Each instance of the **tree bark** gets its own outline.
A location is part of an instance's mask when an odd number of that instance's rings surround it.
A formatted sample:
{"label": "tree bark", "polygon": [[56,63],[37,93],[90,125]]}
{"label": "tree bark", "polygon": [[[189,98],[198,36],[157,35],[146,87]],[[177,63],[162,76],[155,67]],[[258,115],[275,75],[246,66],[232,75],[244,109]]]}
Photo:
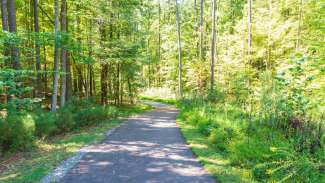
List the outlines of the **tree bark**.
{"label": "tree bark", "polygon": [[9,30],[8,23],[8,19],[7,4],[7,0],[1,0],[1,8],[2,24],[2,29],[3,31],[7,31]]}
{"label": "tree bark", "polygon": [[272,6],[273,0],[269,0],[269,22],[270,20],[268,27],[268,36],[267,55],[268,53],[265,65],[266,69],[269,69],[269,67],[271,63],[271,57],[272,51],[271,47],[272,37],[272,8],[273,10]]}
{"label": "tree bark", "polygon": [[39,13],[38,8],[39,4],[39,0],[33,0],[34,21],[34,31],[36,35],[35,36],[35,57],[36,63],[35,67],[36,71],[36,88],[35,92],[36,96],[39,96],[41,89],[41,63],[40,52],[39,35]]}
{"label": "tree bark", "polygon": [[[106,62],[105,64],[103,60],[101,62],[101,96],[101,102],[103,105],[107,105],[107,99],[108,101],[107,94],[107,87],[108,89],[107,81],[108,65]],[[100,43],[101,47],[104,47],[104,42],[106,38],[106,33],[104,24],[103,20],[100,20],[99,25],[99,31],[101,35],[100,36],[101,38]],[[101,59],[103,59],[102,57]]]}
{"label": "tree bark", "polygon": [[59,6],[58,0],[54,0],[54,12],[55,24],[54,28],[55,40],[54,59],[53,80],[53,87],[52,98],[51,111],[54,112],[56,111],[57,104],[58,90],[58,85],[59,75],[58,71],[59,63],[59,42],[58,38],[59,26],[59,10],[58,6]]}
{"label": "tree bark", "polygon": [[[65,106],[66,99],[67,81],[67,57],[66,44],[64,43],[62,43],[61,54],[61,89],[60,102],[60,106],[63,107]],[[61,0],[61,31],[64,35],[65,38],[67,31],[67,4],[66,0]]]}
{"label": "tree bark", "polygon": [[203,21],[204,5],[204,0],[201,0],[200,3],[200,48],[199,53],[200,59],[204,59],[203,46]]}
{"label": "tree bark", "polygon": [[[15,4],[15,0],[9,0],[7,1],[8,11],[8,15],[9,31],[16,34],[17,33],[16,16]],[[11,61],[13,64],[13,68],[17,70],[20,69],[19,54],[19,49],[17,43],[12,43],[11,48]]]}
{"label": "tree bark", "polygon": [[248,61],[250,65],[251,62],[252,46],[252,0],[248,0]]}
{"label": "tree bark", "polygon": [[182,98],[183,96],[182,76],[182,54],[181,39],[180,20],[179,5],[177,1],[178,0],[175,0],[176,12],[177,31],[178,37],[178,83],[179,97]]}
{"label": "tree bark", "polygon": [[298,26],[297,40],[296,47],[296,51],[299,51],[300,47],[300,43],[301,39],[300,36],[301,38],[301,28],[303,13],[303,0],[300,0],[299,7],[299,16],[298,20],[299,18],[298,23],[299,21]]}
{"label": "tree bark", "polygon": [[214,85],[215,77],[214,73],[215,69],[215,55],[216,37],[216,0],[212,0],[212,28],[211,49],[211,83],[210,88],[211,92],[214,92]]}
{"label": "tree bark", "polygon": [[[7,0],[2,0],[0,1],[1,3],[1,9],[2,25],[2,30],[5,31],[9,31],[8,19],[7,4]],[[10,53],[8,49],[8,43],[5,42],[4,45],[3,54],[5,58],[4,57],[4,62],[6,66],[10,65],[8,63],[8,58],[6,57],[8,57]]]}

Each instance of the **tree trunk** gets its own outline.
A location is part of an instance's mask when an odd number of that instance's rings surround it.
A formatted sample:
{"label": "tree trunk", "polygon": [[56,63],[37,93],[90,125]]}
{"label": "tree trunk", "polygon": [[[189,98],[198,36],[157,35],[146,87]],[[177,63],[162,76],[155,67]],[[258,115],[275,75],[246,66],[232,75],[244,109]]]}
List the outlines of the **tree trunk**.
{"label": "tree trunk", "polygon": [[[107,87],[108,89],[107,83],[108,75],[107,77],[108,69],[108,64],[106,63],[104,63],[103,58],[101,58],[102,62],[101,63],[101,98],[101,102],[103,105],[107,105],[108,100],[107,95]],[[104,42],[106,38],[106,34],[104,22],[101,19],[99,23],[100,24],[99,27],[100,30],[99,31],[101,35],[100,36],[100,45],[103,49],[104,45]]]}
{"label": "tree trunk", "polygon": [[199,53],[200,59],[203,59],[204,58],[203,47],[203,21],[204,5],[204,0],[201,0],[200,3],[200,48]]}
{"label": "tree trunk", "polygon": [[2,24],[2,29],[3,31],[7,31],[9,30],[8,25],[8,19],[7,4],[7,0],[1,0],[1,8]]}
{"label": "tree trunk", "polygon": [[[7,4],[7,0],[2,0],[0,1],[1,3],[1,8],[2,24],[2,30],[5,31],[9,31],[8,20]],[[7,67],[8,64],[8,60],[7,58],[9,55],[10,54],[8,48],[8,43],[5,42],[4,45],[3,52],[4,50],[3,54],[5,58],[4,62]]]}
{"label": "tree trunk", "polygon": [[56,111],[57,102],[58,92],[58,85],[59,75],[58,71],[59,63],[59,42],[58,38],[59,24],[59,10],[58,6],[59,6],[58,0],[54,0],[54,9],[55,27],[55,31],[54,29],[55,37],[55,42],[54,57],[53,82],[52,102],[51,107],[51,111],[54,112]]}
{"label": "tree trunk", "polygon": [[108,68],[106,63],[102,64],[101,65],[101,69],[102,67],[101,72],[101,102],[103,105],[107,105],[107,71],[108,73],[107,68]]}
{"label": "tree trunk", "polygon": [[252,0],[248,0],[248,61],[250,65],[251,62],[252,46]]}
{"label": "tree trunk", "polygon": [[161,7],[160,0],[159,0],[158,13],[159,14],[158,17],[158,60],[156,68],[157,70],[157,87],[161,86],[160,85],[160,70],[161,54]]}
{"label": "tree trunk", "polygon": [[46,97],[47,95],[48,80],[47,77],[47,66],[46,51],[46,47],[44,44],[43,48],[44,56],[44,66],[43,71],[44,69],[43,76],[43,81],[44,87],[43,92],[44,92],[43,96]]}
{"label": "tree trunk", "polygon": [[214,92],[214,83],[215,77],[214,73],[215,69],[215,54],[216,36],[216,0],[212,0],[212,30],[211,53],[211,83],[210,88],[211,92]]}
{"label": "tree trunk", "polygon": [[269,69],[269,67],[271,63],[271,56],[272,52],[271,45],[272,39],[271,35],[272,31],[272,22],[271,22],[273,17],[272,16],[272,6],[273,0],[269,0],[269,20],[268,33],[267,53],[267,57],[265,65],[266,69]]}
{"label": "tree trunk", "polygon": [[177,24],[178,42],[178,83],[179,97],[182,98],[183,96],[182,79],[182,56],[181,39],[180,23],[180,19],[179,6],[177,0],[175,0],[176,10],[176,20]]}
{"label": "tree trunk", "polygon": [[300,0],[299,7],[299,16],[298,20],[299,18],[298,23],[299,21],[298,26],[297,40],[296,47],[296,51],[299,51],[300,47],[301,28],[303,13],[303,0]]}
{"label": "tree trunk", "polygon": [[35,92],[36,96],[39,96],[41,89],[41,72],[40,74],[41,68],[40,48],[39,39],[39,13],[38,8],[39,4],[39,0],[33,0],[34,21],[34,32],[36,33],[35,48],[35,54],[36,66],[35,64],[36,72],[36,88]]}
{"label": "tree trunk", "polygon": [[73,87],[72,81],[73,81],[72,75],[71,64],[70,58],[70,55],[67,51],[66,58],[66,63],[67,71],[66,69],[67,74],[66,89],[66,101],[68,101],[71,97],[73,95],[73,91],[72,87]]}
{"label": "tree trunk", "polygon": [[[66,98],[67,79],[67,59],[66,44],[64,43],[62,43],[61,54],[61,89],[60,102],[60,106],[63,107],[65,106]],[[67,32],[67,4],[66,0],[62,0],[61,3],[61,32],[64,34],[68,33]]]}
{"label": "tree trunk", "polygon": [[[16,16],[15,4],[15,0],[9,0],[7,1],[8,11],[8,15],[9,31],[16,34],[17,33]],[[12,43],[11,48],[11,61],[13,64],[13,68],[17,70],[20,69],[19,54],[19,49],[17,43]]]}

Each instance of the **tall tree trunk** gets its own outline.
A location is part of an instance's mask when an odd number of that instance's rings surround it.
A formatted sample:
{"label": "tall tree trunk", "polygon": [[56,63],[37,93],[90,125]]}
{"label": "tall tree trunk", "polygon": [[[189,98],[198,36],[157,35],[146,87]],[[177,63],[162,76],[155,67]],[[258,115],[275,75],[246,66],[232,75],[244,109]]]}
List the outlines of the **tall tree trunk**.
{"label": "tall tree trunk", "polygon": [[160,85],[160,70],[161,54],[161,7],[160,0],[159,0],[158,11],[158,60],[156,68],[157,70],[157,87],[161,86]]}
{"label": "tall tree trunk", "polygon": [[200,48],[199,53],[200,59],[203,59],[204,58],[203,47],[203,21],[204,5],[204,0],[201,0],[200,3]]}
{"label": "tall tree trunk", "polygon": [[299,7],[299,11],[298,26],[297,40],[296,45],[296,51],[299,51],[300,47],[301,37],[301,29],[303,14],[303,0],[300,0]]}
{"label": "tall tree trunk", "polygon": [[7,0],[1,0],[1,8],[2,24],[2,29],[3,31],[7,31],[9,30],[8,23],[8,17],[7,4]]}
{"label": "tall tree trunk", "polygon": [[[0,1],[1,3],[1,10],[2,26],[2,30],[5,31],[9,31],[8,20],[7,2],[7,1],[8,0],[2,0]],[[8,44],[5,41],[4,46],[3,54],[5,58],[4,62],[6,66],[7,64],[8,66],[7,59],[6,57],[9,56]]]}
{"label": "tall tree trunk", "polygon": [[269,69],[269,67],[271,63],[271,56],[272,52],[271,48],[272,36],[271,38],[272,30],[272,6],[273,0],[269,0],[269,17],[268,34],[267,53],[268,53],[265,65],[266,69]]}
{"label": "tall tree trunk", "polygon": [[250,65],[251,62],[252,46],[252,0],[248,0],[248,61]]}
{"label": "tall tree trunk", "polygon": [[103,105],[107,105],[107,77],[108,67],[106,63],[102,63],[104,64],[101,64],[101,102]]}
{"label": "tall tree trunk", "polygon": [[68,101],[71,97],[73,95],[73,91],[72,86],[73,88],[72,80],[73,82],[72,76],[71,63],[70,59],[70,55],[67,51],[66,58],[66,63],[67,71],[66,69],[67,74],[66,89],[66,101]]}
{"label": "tall tree trunk", "polygon": [[[91,62],[87,63],[86,80],[86,96],[87,98],[92,95],[92,90],[91,85],[92,87],[92,83],[91,78],[92,80],[91,71],[91,63],[89,63]],[[93,53],[92,46],[92,25],[93,27],[92,22],[92,20],[90,20],[89,25],[89,29],[88,46],[88,57],[91,58],[92,58]]]}
{"label": "tall tree trunk", "polygon": [[[101,82],[101,102],[103,105],[107,105],[108,100],[107,95],[107,87],[108,89],[107,83],[108,75],[107,77],[108,69],[108,65],[106,62],[105,64],[102,57],[101,60],[101,78],[100,76]],[[106,24],[102,21],[104,20],[100,20],[99,24],[100,40],[100,45],[103,49],[104,45],[104,42],[106,38],[106,28],[104,24]]]}
{"label": "tall tree trunk", "polygon": [[40,48],[39,31],[39,13],[38,8],[39,4],[39,0],[33,0],[34,21],[34,32],[36,33],[35,48],[35,57],[36,63],[35,67],[36,71],[36,88],[35,92],[36,96],[39,96],[41,89],[41,72],[40,74],[41,68]]}
{"label": "tall tree trunk", "polygon": [[212,30],[211,53],[211,83],[210,88],[211,92],[214,92],[214,88],[215,74],[214,76],[215,68],[215,55],[216,37],[216,0],[212,0]]}
{"label": "tall tree trunk", "polygon": [[43,48],[44,56],[44,66],[43,71],[44,69],[43,76],[43,82],[44,86],[43,93],[44,91],[43,97],[46,97],[47,95],[48,80],[47,77],[48,76],[47,73],[47,66],[46,51],[46,47],[44,44]]}
{"label": "tall tree trunk", "polygon": [[[16,34],[17,32],[16,17],[15,0],[9,0],[7,1],[8,11],[8,15],[9,31]],[[11,61],[13,64],[13,68],[17,70],[20,69],[19,54],[19,49],[17,43],[12,43],[11,48]]]}
{"label": "tall tree trunk", "polygon": [[181,39],[180,20],[179,5],[177,1],[178,0],[175,0],[176,12],[177,31],[178,35],[178,83],[179,97],[182,98],[183,96],[182,76],[182,56]]}
{"label": "tall tree trunk", "polygon": [[59,42],[58,38],[59,24],[59,5],[58,0],[54,0],[54,10],[55,26],[54,30],[55,36],[55,42],[54,57],[53,82],[52,102],[51,107],[51,111],[54,112],[56,111],[57,104],[58,90],[58,85],[59,75],[58,71],[59,63]]}
{"label": "tall tree trunk", "polygon": [[[64,43],[62,43],[61,54],[61,88],[60,103],[61,107],[63,107],[65,106],[66,98],[67,80],[67,57],[66,44]],[[67,4],[66,0],[61,0],[61,32],[64,34],[68,33],[67,32]],[[65,34],[64,36],[66,36]]]}

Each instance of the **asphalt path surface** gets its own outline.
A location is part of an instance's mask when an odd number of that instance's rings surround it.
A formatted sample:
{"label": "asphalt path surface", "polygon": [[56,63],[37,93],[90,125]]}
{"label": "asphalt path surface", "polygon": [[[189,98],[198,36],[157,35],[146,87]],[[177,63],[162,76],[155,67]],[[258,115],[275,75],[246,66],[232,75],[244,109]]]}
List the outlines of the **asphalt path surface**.
{"label": "asphalt path surface", "polygon": [[151,111],[136,117],[129,118],[128,121],[118,128],[103,141],[102,143],[90,146],[87,150],[87,154],[64,176],[62,182],[69,183],[150,183],[215,183],[214,179],[204,170],[193,154],[191,150],[186,144],[176,123],[177,109],[163,104],[147,102],[157,108]]}

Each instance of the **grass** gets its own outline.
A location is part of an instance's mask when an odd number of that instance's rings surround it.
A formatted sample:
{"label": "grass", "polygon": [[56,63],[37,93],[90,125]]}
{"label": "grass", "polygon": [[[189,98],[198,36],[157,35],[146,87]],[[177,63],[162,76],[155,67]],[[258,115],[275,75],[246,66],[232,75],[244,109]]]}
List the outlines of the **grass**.
{"label": "grass", "polygon": [[[180,128],[185,139],[207,171],[219,182],[283,182],[324,182],[325,177],[321,168],[323,159],[318,154],[325,152],[320,149],[314,154],[306,152],[296,152],[292,141],[292,137],[288,139],[284,130],[279,128],[273,128],[261,118],[256,117],[250,120],[249,117],[240,107],[226,103],[211,103],[201,100],[183,100],[174,102],[181,111],[177,121]],[[154,98],[154,101],[164,102],[166,100]]]}
{"label": "grass", "polygon": [[206,136],[201,133],[197,128],[190,124],[180,115],[177,120],[178,124],[181,129],[182,133],[186,140],[188,144],[192,149],[192,150],[204,167],[217,181],[222,182],[240,183],[243,182],[255,182],[251,178],[250,171],[242,168],[233,167],[230,162],[227,158],[223,151],[217,149],[208,141]]}
{"label": "grass", "polygon": [[124,121],[121,117],[125,117],[143,112],[151,108],[146,105],[136,105],[134,106],[124,106],[119,108],[119,118],[113,119],[109,119],[106,121],[90,128],[84,128],[65,135],[55,137],[48,141],[42,140],[37,141],[36,148],[29,152],[25,152],[12,155],[8,155],[0,161],[0,165],[5,167],[1,173],[0,171],[0,183],[32,183],[37,182],[49,172],[55,168],[60,162],[68,158],[85,145],[92,143],[101,141],[105,136],[105,132],[117,126]]}
{"label": "grass", "polygon": [[148,100],[156,102],[160,102],[168,104],[175,105],[177,104],[177,100],[176,99],[168,98],[151,97],[145,96],[141,96],[140,99],[143,100]]}

